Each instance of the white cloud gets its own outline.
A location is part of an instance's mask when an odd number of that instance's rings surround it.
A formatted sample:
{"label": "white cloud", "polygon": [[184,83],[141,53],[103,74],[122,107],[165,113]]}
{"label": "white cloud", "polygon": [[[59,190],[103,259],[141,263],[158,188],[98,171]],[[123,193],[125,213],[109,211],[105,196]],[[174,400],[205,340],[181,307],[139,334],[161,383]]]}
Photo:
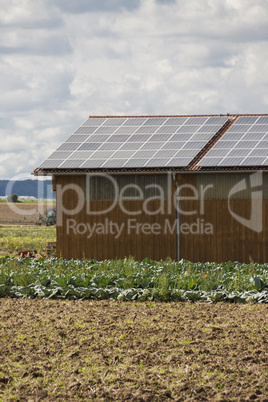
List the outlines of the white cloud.
{"label": "white cloud", "polygon": [[268,105],[267,89],[268,49],[268,4],[266,0],[158,0],[137,0],[126,2],[122,0],[105,1],[95,0],[56,1],[36,0],[0,0],[0,23],[1,35],[0,58],[1,89],[0,108],[0,132],[2,147],[0,162],[0,178],[8,178],[19,172],[31,171],[47,157],[80,124],[90,115],[103,114],[107,115],[219,113],[266,113]]}

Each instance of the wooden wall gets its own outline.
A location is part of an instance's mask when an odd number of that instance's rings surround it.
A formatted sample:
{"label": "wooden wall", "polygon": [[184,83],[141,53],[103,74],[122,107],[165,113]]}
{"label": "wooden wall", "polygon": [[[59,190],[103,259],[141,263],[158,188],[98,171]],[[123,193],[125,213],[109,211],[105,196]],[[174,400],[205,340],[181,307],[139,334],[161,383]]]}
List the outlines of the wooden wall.
{"label": "wooden wall", "polygon": [[[143,213],[134,215],[135,212],[142,211],[144,200],[139,200],[123,201],[124,208],[132,213],[131,216],[122,212],[120,205],[117,202],[110,211],[104,214],[89,214],[88,209],[99,212],[108,209],[111,205],[113,201],[92,201],[89,203],[84,200],[79,201],[77,193],[71,190],[65,191],[63,195],[60,189],[71,183],[77,184],[78,188],[83,189],[84,182],[82,176],[59,176],[56,178],[57,190],[57,255],[68,259],[77,258],[98,259],[96,260],[123,258],[132,256],[139,261],[147,257],[157,260],[164,259],[168,257],[176,260],[177,256],[177,235],[176,231],[166,230],[168,226],[167,221],[172,229],[176,218],[176,210],[170,207],[171,213],[168,213],[168,200],[163,200],[165,213],[150,215]],[[159,210],[160,205],[160,201],[154,200],[147,203],[148,208],[151,212]],[[123,230],[118,237],[116,227],[110,227],[111,223],[115,223]],[[77,213],[72,215],[62,212],[64,210],[72,210],[75,208],[79,209]],[[90,233],[89,228],[84,225],[90,225],[90,229],[95,228],[93,235],[89,238]],[[154,233],[149,229],[154,228]],[[81,224],[78,228],[77,223]]]}
{"label": "wooden wall", "polygon": [[[268,199],[263,199],[253,200],[257,211],[253,224],[261,223],[257,228],[259,232],[251,229],[240,223],[230,214],[228,206],[228,200],[226,196],[221,199],[211,199],[199,200],[191,199],[180,201],[180,207],[183,212],[197,211],[190,215],[180,214],[180,258],[201,262],[212,261],[220,262],[231,261],[249,262],[251,258],[256,262],[263,263],[268,261],[268,232],[267,228],[268,216]],[[251,206],[252,200],[248,199],[238,198],[230,200],[230,209],[235,213],[241,217],[249,220],[251,217]],[[178,185],[190,183],[194,186],[196,185],[196,175],[191,175],[177,175],[177,181]],[[193,197],[193,191],[187,187],[182,194],[185,197]],[[206,234],[205,228],[209,226],[210,223],[214,232]],[[203,202],[204,213],[201,213],[201,203]],[[186,224],[185,229],[183,232],[183,224]],[[192,230],[187,230],[192,224]]]}
{"label": "wooden wall", "polygon": [[[69,190],[62,195],[60,188],[74,182],[83,194],[84,176],[56,176],[55,181],[57,188],[57,254],[66,258],[83,258],[100,260],[133,256],[139,261],[147,257],[158,260],[169,257],[177,261],[178,256],[178,245],[176,229],[172,231],[167,230],[167,220],[173,229],[177,218],[177,212],[174,201],[169,209],[169,200],[164,200],[165,214],[148,215],[144,213],[135,216],[123,213],[118,202],[107,214],[93,215],[88,214],[89,205],[94,211],[101,211],[109,207],[112,202],[107,200],[86,202],[83,197],[79,200],[76,192]],[[268,216],[268,198],[258,200],[257,216],[261,214],[262,229],[258,232],[253,230],[238,222],[230,213],[228,207],[227,191],[222,191],[223,196],[219,199],[194,199],[192,189],[186,187],[181,193],[179,222],[180,226],[179,243],[179,259],[183,258],[198,262],[214,261],[218,262],[231,261],[249,262],[251,258],[255,261],[261,263],[268,261],[268,232],[267,228]],[[230,200],[230,207],[233,212],[246,219],[250,219],[252,200],[242,197]],[[202,182],[202,178],[198,177],[198,184],[196,174],[178,174],[173,184],[172,192],[178,186],[189,184],[195,187]],[[147,234],[135,229],[128,230],[129,219],[134,219],[138,224],[146,224],[147,228],[156,223],[161,228],[160,232]],[[107,227],[107,222],[117,223],[119,226],[124,225],[121,235],[116,238],[116,234],[111,233],[111,228],[108,227],[108,233],[101,233],[101,227]],[[125,208],[133,213],[143,208],[143,200],[135,200],[131,201],[124,201]],[[69,235],[68,232],[68,219],[73,219],[77,226],[80,222],[80,233],[76,232],[69,224]],[[155,200],[149,203],[151,210],[156,211],[159,206],[159,201]],[[99,234],[95,229],[93,235],[88,239],[90,231],[82,225],[99,228]],[[62,209],[71,210],[77,207],[78,211],[74,215],[68,216]],[[186,200],[181,197],[191,197]],[[62,215],[62,225],[59,219]],[[211,196],[216,197],[214,192]],[[135,226],[134,220],[131,224]]]}

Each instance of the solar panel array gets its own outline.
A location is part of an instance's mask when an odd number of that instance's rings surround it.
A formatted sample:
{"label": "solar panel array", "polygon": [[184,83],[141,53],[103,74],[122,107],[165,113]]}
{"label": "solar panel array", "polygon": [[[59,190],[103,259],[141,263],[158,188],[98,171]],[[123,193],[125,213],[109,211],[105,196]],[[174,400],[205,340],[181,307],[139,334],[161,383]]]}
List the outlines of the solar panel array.
{"label": "solar panel array", "polygon": [[240,116],[237,120],[231,127],[198,164],[198,165],[203,167],[224,166],[260,166],[268,164],[268,116]]}
{"label": "solar panel array", "polygon": [[223,125],[229,118],[225,116],[216,116],[214,117],[136,117],[126,118],[122,117],[104,118],[90,118],[81,126],[45,161],[38,167],[42,168],[126,168],[157,167],[186,167],[190,162]]}

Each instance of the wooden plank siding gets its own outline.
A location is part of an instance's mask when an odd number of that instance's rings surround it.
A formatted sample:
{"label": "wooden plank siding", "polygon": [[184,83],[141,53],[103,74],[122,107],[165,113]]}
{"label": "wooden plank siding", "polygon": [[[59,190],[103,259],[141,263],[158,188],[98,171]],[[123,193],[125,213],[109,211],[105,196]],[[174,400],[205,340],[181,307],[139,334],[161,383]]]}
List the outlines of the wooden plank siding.
{"label": "wooden plank siding", "polygon": [[[143,210],[145,200],[124,200],[124,207],[132,214],[143,211],[137,215],[130,215],[122,211],[120,203],[116,202],[111,211],[103,214],[90,214],[88,210],[100,212],[108,208],[114,201],[108,200],[105,192],[98,190],[103,200],[94,200],[86,201],[85,197],[78,197],[77,192],[70,189],[63,194],[61,189],[65,186],[74,183],[83,195],[85,180],[83,176],[76,175],[56,176],[55,183],[57,190],[57,255],[68,259],[77,258],[98,259],[96,260],[123,258],[132,256],[139,261],[147,257],[157,260],[169,257],[175,260],[183,258],[195,262],[213,261],[217,262],[232,261],[249,262],[251,258],[255,261],[261,263],[267,262],[268,258],[268,202],[266,184],[268,176],[264,175],[264,183],[263,198],[258,200],[259,204],[256,214],[256,219],[262,214],[262,230],[258,233],[237,221],[230,213],[228,206],[228,194],[235,182],[244,178],[249,182],[247,175],[236,175],[236,181],[231,174],[227,173],[226,177],[220,176],[216,173],[208,175],[180,173],[172,180],[171,195],[171,204],[169,199],[164,199],[164,213],[147,214]],[[230,207],[233,212],[246,219],[250,219],[252,200],[248,198],[249,190],[239,193],[235,198],[230,200]],[[76,232],[71,228],[67,234],[68,224],[68,219],[72,219],[81,229],[87,225],[91,227],[104,227],[109,222],[115,223],[120,227],[124,225],[122,232],[118,237],[108,229],[108,233],[94,233],[88,238],[89,232],[81,230]],[[178,244],[175,224],[177,219],[176,198],[172,198],[179,186],[184,186],[179,193],[180,199],[179,205],[180,211],[179,221],[180,225],[179,242],[180,253],[178,257]],[[159,225],[160,229],[159,233],[144,233],[140,230],[133,227],[129,230],[130,219],[135,219],[132,224],[144,225],[148,228],[155,224]],[[205,193],[204,199],[200,199],[200,194],[196,197],[195,189],[201,184],[208,184],[211,179],[215,188]],[[150,211],[157,211],[160,205],[158,200],[150,200],[147,204]],[[74,215],[68,216],[64,209],[70,211],[77,207],[78,212]],[[219,189],[219,197],[217,200],[217,185]],[[129,179],[125,178],[120,180],[125,183]],[[62,217],[62,222],[58,221],[58,217]],[[213,233],[207,228],[212,229]]]}
{"label": "wooden plank siding", "polygon": [[[267,225],[268,219],[268,198],[254,200],[257,221],[260,216],[262,223],[262,227],[260,232],[251,229],[236,220],[231,214],[228,207],[228,192],[221,189],[223,199],[214,199],[215,193],[215,188],[213,194],[213,199],[195,199],[183,200],[180,202],[181,208],[184,213],[180,214],[180,257],[191,261],[198,262],[214,261],[216,262],[233,261],[248,262],[252,259],[257,262],[263,263],[268,261],[268,229]],[[249,220],[251,216],[252,199],[245,199],[243,194],[238,194],[238,198],[230,199],[230,209],[242,218]],[[195,234],[193,229],[188,233],[184,233],[182,224],[186,224],[190,227],[198,221],[207,224],[211,224],[213,230],[212,234],[202,233],[202,226]],[[185,175],[177,176],[177,183],[181,185],[188,183],[194,185],[196,178]],[[180,193],[185,197],[189,197],[193,196],[193,192],[190,187]],[[199,184],[202,183],[202,179],[201,174],[198,178]],[[202,202],[204,207],[204,213],[201,212],[201,208]],[[193,211],[197,212],[190,215],[184,214]],[[230,191],[230,184],[225,187]],[[215,182],[218,181],[214,173]],[[231,185],[235,184],[232,180]]]}
{"label": "wooden plank siding", "polygon": [[[83,258],[100,260],[107,259],[117,259],[132,256],[137,260],[141,260],[147,257],[157,260],[171,258],[177,260],[177,235],[176,231],[165,230],[173,227],[177,217],[175,208],[169,208],[168,200],[161,201],[164,207],[164,213],[148,214],[143,211],[145,200],[127,200],[123,202],[123,206],[130,214],[122,212],[121,204],[117,201],[111,210],[105,214],[99,213],[108,209],[114,203],[110,201],[91,201],[79,200],[76,192],[71,189],[62,192],[63,187],[73,183],[83,190],[84,182],[83,176],[58,176],[56,180],[57,188],[57,255],[68,259],[75,258]],[[153,213],[159,210],[161,204],[159,200],[151,200],[146,203],[147,210]],[[115,229],[111,229],[111,223],[123,228],[120,236],[116,236]],[[85,225],[90,225],[90,228],[99,228],[99,233],[95,231],[89,238],[89,228]],[[70,211],[76,208],[79,210],[76,214],[68,215],[64,210]],[[68,218],[77,223],[75,227],[68,226]],[[154,225],[158,225],[159,230],[154,233],[150,232]],[[101,233],[102,228],[105,228],[105,233]],[[88,213],[94,211],[101,214]]]}

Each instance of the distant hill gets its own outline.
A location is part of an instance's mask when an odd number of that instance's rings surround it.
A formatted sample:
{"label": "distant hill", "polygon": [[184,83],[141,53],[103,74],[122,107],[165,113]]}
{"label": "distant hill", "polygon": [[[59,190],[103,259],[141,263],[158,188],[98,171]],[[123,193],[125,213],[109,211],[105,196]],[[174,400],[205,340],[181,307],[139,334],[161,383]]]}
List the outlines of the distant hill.
{"label": "distant hill", "polygon": [[52,180],[45,180],[43,181],[39,180],[35,180],[27,179],[29,180],[14,181],[4,180],[0,180],[0,197],[4,196],[9,195],[13,192],[19,196],[27,196],[45,199],[47,198],[50,199],[55,198],[55,194],[52,190]]}

